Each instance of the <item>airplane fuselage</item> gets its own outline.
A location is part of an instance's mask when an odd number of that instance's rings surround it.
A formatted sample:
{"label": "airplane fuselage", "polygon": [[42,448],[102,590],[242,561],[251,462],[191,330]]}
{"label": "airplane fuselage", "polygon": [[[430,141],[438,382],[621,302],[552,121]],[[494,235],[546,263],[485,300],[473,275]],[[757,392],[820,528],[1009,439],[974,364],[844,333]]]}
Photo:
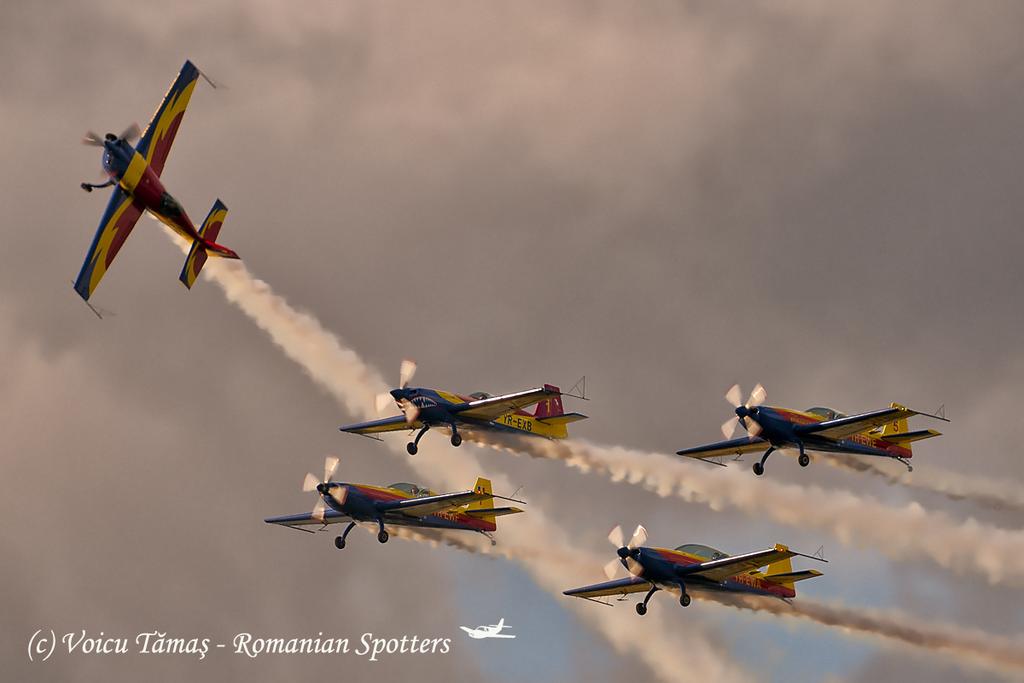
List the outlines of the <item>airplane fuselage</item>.
{"label": "airplane fuselage", "polygon": [[182,206],[165,188],[160,178],[143,157],[127,142],[121,139],[111,140],[104,141],[104,150],[102,162],[105,173],[138,203],[181,236],[189,240],[203,240]]}
{"label": "airplane fuselage", "polygon": [[[784,448],[802,443],[805,449],[819,451],[884,456],[905,459],[913,457],[911,449],[875,436],[869,433],[855,434],[845,438],[836,439],[810,434],[798,434],[795,428],[800,425],[811,424],[825,420],[820,416],[796,410],[766,406],[761,406],[753,409],[756,420],[763,430],[759,436],[776,448]],[[745,423],[748,418],[741,417],[741,422]]]}
{"label": "airplane fuselage", "polygon": [[764,574],[757,571],[735,575],[720,582],[712,581],[698,575],[688,575],[688,568],[700,564],[707,560],[680,551],[663,548],[650,548],[645,547],[634,550],[634,558],[644,568],[640,577],[655,584],[660,588],[669,590],[678,589],[682,585],[686,591],[695,590],[702,590],[737,593],[748,593],[783,598],[795,598],[795,590],[784,585],[767,581]]}
{"label": "airplane fuselage", "polygon": [[[359,484],[338,483],[332,482],[321,495],[326,505],[335,511],[358,521],[375,522],[382,516],[375,504],[385,502],[414,498],[415,496],[396,489]],[[445,511],[418,517],[409,516],[397,511],[383,514],[384,524],[403,526],[486,532],[496,531],[496,524],[492,521],[455,511]],[[346,491],[344,495],[335,495],[342,487]],[[339,498],[344,499],[339,504]]]}
{"label": "airplane fuselage", "polygon": [[433,426],[465,425],[471,429],[535,435],[551,438],[564,438],[566,434],[565,424],[546,424],[524,410],[511,411],[493,420],[471,419],[450,411],[451,407],[476,400],[475,398],[444,391],[425,388],[392,389],[391,394],[397,401],[408,400],[419,408],[418,421]]}

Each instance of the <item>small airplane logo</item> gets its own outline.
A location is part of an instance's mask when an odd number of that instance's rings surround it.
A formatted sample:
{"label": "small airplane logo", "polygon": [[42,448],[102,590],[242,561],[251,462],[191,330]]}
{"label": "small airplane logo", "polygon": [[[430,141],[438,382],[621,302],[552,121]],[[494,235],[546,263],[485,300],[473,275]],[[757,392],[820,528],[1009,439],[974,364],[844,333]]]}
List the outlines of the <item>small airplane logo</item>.
{"label": "small airplane logo", "polygon": [[507,627],[504,622],[504,618],[501,618],[497,624],[491,625],[482,625],[475,628],[461,626],[459,627],[471,637],[475,639],[494,638],[516,638],[515,634],[502,634],[501,631]]}

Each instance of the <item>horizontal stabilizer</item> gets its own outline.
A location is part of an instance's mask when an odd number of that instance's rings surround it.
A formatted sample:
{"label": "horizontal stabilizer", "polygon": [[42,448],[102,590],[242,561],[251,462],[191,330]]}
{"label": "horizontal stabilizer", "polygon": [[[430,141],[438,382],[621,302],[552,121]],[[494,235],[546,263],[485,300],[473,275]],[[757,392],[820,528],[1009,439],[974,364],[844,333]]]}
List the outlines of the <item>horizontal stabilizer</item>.
{"label": "horizontal stabilizer", "polygon": [[804,571],[789,572],[777,574],[770,574],[764,577],[765,580],[777,584],[790,584],[802,580],[814,578],[823,574],[816,570],[802,570]]}
{"label": "horizontal stabilizer", "polygon": [[465,514],[470,517],[479,518],[483,518],[500,516],[524,512],[520,509],[515,507],[499,507],[495,508],[470,510],[465,511]]}
{"label": "horizontal stabilizer", "polygon": [[562,425],[582,420],[587,419],[587,416],[579,413],[569,413],[548,417],[540,418],[535,421],[550,425]]}
{"label": "horizontal stabilizer", "polygon": [[903,444],[934,437],[942,435],[938,431],[930,429],[921,430],[888,435],[883,436],[882,439],[889,442],[897,444]]}

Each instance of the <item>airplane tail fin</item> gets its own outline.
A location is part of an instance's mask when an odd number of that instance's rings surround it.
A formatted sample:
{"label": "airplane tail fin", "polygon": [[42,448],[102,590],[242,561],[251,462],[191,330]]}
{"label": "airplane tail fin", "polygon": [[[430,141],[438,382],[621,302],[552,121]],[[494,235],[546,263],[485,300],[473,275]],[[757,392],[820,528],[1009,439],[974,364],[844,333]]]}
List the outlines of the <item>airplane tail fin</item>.
{"label": "airplane tail fin", "polygon": [[194,241],[187,257],[179,278],[184,285],[190,289],[198,277],[209,256],[213,256],[238,259],[238,254],[225,246],[215,243],[227,214],[228,209],[221,201],[217,199],[199,230],[200,240]]}
{"label": "airplane tail fin", "polygon": [[544,389],[555,392],[555,394],[539,402],[533,416],[537,419],[545,419],[563,415],[564,413],[561,397],[561,393],[559,388],[553,385],[545,384]]}
{"label": "airplane tail fin", "polygon": [[487,524],[487,531],[496,531],[496,517],[511,514],[521,513],[522,509],[515,507],[494,507],[490,480],[481,477],[477,479],[474,488],[474,492],[489,496],[468,504],[464,511],[467,516],[482,520]]}
{"label": "airplane tail fin", "polygon": [[793,571],[792,566],[791,559],[788,557],[768,565],[764,579],[772,583],[780,585],[795,591],[794,583],[798,581],[814,578],[822,575],[820,571],[814,570]]}
{"label": "airplane tail fin", "polygon": [[[894,443],[904,447],[909,451],[911,447],[912,442],[941,435],[938,431],[930,429],[912,431],[908,431],[909,427],[907,418],[901,418],[882,425],[878,436],[886,441]],[[895,408],[904,408],[900,404],[892,403],[890,407]]]}

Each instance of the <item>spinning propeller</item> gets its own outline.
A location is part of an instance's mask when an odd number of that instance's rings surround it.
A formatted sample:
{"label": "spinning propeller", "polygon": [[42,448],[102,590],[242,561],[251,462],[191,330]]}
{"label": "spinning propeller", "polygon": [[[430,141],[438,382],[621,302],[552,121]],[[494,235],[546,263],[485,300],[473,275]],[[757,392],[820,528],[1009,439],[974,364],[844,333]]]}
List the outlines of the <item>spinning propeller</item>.
{"label": "spinning propeller", "polygon": [[130,143],[139,137],[141,130],[137,123],[133,123],[119,135],[108,133],[102,138],[93,131],[88,131],[82,139],[82,144],[92,146],[103,147],[105,141],[114,141],[119,139]]}
{"label": "spinning propeller", "polygon": [[313,473],[307,473],[303,483],[303,491],[308,492],[316,491],[319,495],[310,517],[324,524],[325,514],[327,506],[322,497],[329,492],[339,505],[344,504],[347,494],[347,488],[343,486],[331,486],[330,481],[334,474],[339,463],[339,458],[329,455],[325,459],[323,480],[318,479]]}
{"label": "spinning propeller", "polygon": [[612,529],[608,537],[609,542],[617,548],[618,559],[612,560],[604,566],[604,573],[609,580],[613,579],[616,575],[620,566],[624,566],[632,576],[641,576],[643,572],[643,567],[636,558],[639,554],[639,548],[647,541],[647,532],[643,525],[638,525],[629,541],[624,546],[624,536],[622,528],[618,525]]}
{"label": "spinning propeller", "polygon": [[731,439],[735,433],[737,425],[742,423],[748,434],[751,438],[756,437],[761,433],[762,428],[756,420],[757,409],[764,401],[766,397],[766,390],[759,383],[755,386],[745,404],[741,403],[742,392],[738,384],[732,386],[724,397],[735,409],[736,415],[722,424],[721,429],[725,439]]}
{"label": "spinning propeller", "polygon": [[[382,413],[393,400],[405,416],[407,423],[411,424],[416,420],[420,412],[418,407],[408,399],[395,397],[395,392],[377,394],[376,399],[376,408],[378,413]],[[417,368],[416,362],[404,358],[400,367],[400,373],[399,390],[405,390],[415,373]]]}

